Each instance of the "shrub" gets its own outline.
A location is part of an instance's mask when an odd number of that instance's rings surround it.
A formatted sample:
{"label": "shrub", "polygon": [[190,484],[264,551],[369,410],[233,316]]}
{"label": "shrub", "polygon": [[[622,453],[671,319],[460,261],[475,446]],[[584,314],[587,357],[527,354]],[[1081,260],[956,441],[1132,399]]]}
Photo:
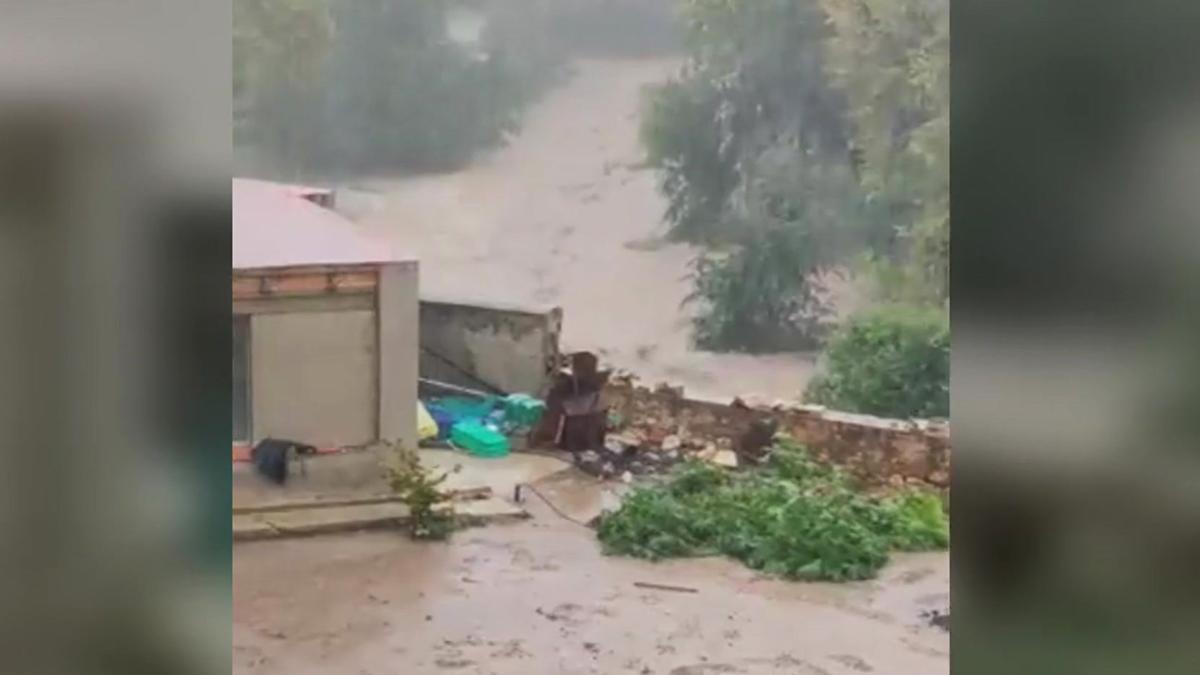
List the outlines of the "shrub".
{"label": "shrub", "polygon": [[851,317],[835,334],[826,347],[824,372],[812,381],[806,393],[806,399],[834,409],[897,418],[945,417],[949,414],[950,329],[947,315],[943,310],[898,306],[887,306]]}
{"label": "shrub", "polygon": [[923,550],[945,548],[949,541],[949,526],[938,496],[920,491],[890,497],[876,498],[855,491],[839,469],[813,461],[803,447],[783,442],[773,450],[769,464],[761,469],[735,474],[696,462],[684,463],[666,483],[633,491],[617,511],[601,519],[598,535],[606,553],[652,559],[721,554],[740,560],[750,567],[791,579],[853,580],[871,578],[887,561],[890,550]]}
{"label": "shrub", "polygon": [[456,520],[452,505],[438,509],[438,505],[448,498],[439,487],[448,479],[448,474],[435,475],[421,463],[417,451],[392,444],[383,467],[390,488],[408,506],[410,513],[409,531],[412,538],[420,540],[443,540],[448,538],[455,528]]}

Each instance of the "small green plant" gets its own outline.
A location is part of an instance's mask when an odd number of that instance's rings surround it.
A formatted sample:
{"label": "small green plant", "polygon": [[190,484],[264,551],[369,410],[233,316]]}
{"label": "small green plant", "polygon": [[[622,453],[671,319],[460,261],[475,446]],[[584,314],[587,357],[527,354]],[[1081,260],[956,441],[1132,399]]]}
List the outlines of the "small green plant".
{"label": "small green plant", "polygon": [[791,579],[840,581],[871,578],[887,562],[890,550],[924,550],[945,548],[949,542],[949,525],[937,495],[915,491],[887,497],[872,497],[855,490],[850,480],[838,468],[813,460],[804,447],[783,439],[773,450],[769,461],[763,468],[736,474],[698,462],[685,462],[667,482],[633,491],[617,511],[601,519],[598,535],[606,553],[652,559],[722,554],[740,560],[750,567]]}
{"label": "small green plant", "polygon": [[839,410],[897,418],[947,417],[949,413],[950,333],[947,313],[941,309],[893,305],[879,308],[853,316],[837,332],[826,346],[824,372],[810,383],[805,396],[807,400]]}
{"label": "small green plant", "polygon": [[456,521],[452,506],[439,509],[435,507],[449,497],[438,488],[449,478],[447,473],[436,475],[421,464],[417,451],[397,445],[391,445],[384,467],[389,486],[410,509],[410,535],[416,540],[446,540],[454,530]]}

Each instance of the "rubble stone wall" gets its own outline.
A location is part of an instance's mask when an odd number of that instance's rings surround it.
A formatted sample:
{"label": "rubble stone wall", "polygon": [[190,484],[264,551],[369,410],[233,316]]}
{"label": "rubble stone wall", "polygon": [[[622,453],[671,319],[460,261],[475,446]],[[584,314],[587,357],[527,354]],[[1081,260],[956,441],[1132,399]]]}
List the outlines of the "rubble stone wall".
{"label": "rubble stone wall", "polygon": [[653,390],[626,378],[614,378],[607,391],[611,410],[623,421],[625,432],[639,435],[648,445],[679,444],[684,448],[735,449],[739,439],[756,420],[775,419],[779,433],[788,435],[807,446],[816,457],[843,467],[866,487],[896,487],[908,484],[934,488],[946,493],[950,485],[951,444],[948,423],[895,420],[831,411],[815,406],[785,403],[759,404],[738,401],[723,403],[684,398],[682,390],[661,386]]}

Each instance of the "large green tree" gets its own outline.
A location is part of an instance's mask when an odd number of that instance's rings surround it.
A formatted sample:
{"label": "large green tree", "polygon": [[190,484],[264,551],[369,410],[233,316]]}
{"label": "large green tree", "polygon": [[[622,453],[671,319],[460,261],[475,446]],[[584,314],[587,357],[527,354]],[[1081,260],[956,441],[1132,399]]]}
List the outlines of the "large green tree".
{"label": "large green tree", "polygon": [[757,350],[805,347],[821,336],[828,306],[820,281],[864,250],[874,256],[876,277],[892,279],[885,295],[932,303],[945,301],[948,260],[948,0],[682,0],[688,58],[682,72],[651,95],[643,122],[643,138],[650,162],[658,168],[669,205],[665,215],[672,237],[704,245],[708,251],[696,261],[697,342],[704,347]]}
{"label": "large green tree", "polygon": [[901,237],[892,255],[891,287],[882,289],[894,299],[938,303],[948,302],[949,246],[949,0],[821,0],[835,33],[826,43],[828,71],[834,83],[846,94],[854,141],[863,156],[862,186],[865,197],[886,203]]}

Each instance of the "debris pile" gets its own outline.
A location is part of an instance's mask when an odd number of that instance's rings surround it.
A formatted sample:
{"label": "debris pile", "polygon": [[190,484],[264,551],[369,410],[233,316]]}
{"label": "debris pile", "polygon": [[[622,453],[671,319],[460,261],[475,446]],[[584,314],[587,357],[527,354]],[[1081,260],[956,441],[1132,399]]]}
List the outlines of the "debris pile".
{"label": "debris pile", "polygon": [[[577,464],[586,473],[603,479],[661,473],[683,460],[694,459],[729,469],[756,465],[762,462],[775,438],[779,424],[772,418],[747,417],[740,432],[735,436],[713,434],[703,429],[690,429],[688,424],[669,411],[648,405],[629,411],[628,417],[612,410],[609,415],[603,446],[576,453]],[[682,391],[663,384],[655,392],[666,395],[665,400],[682,396]],[[618,375],[613,378],[615,384],[628,386],[629,375]]]}

